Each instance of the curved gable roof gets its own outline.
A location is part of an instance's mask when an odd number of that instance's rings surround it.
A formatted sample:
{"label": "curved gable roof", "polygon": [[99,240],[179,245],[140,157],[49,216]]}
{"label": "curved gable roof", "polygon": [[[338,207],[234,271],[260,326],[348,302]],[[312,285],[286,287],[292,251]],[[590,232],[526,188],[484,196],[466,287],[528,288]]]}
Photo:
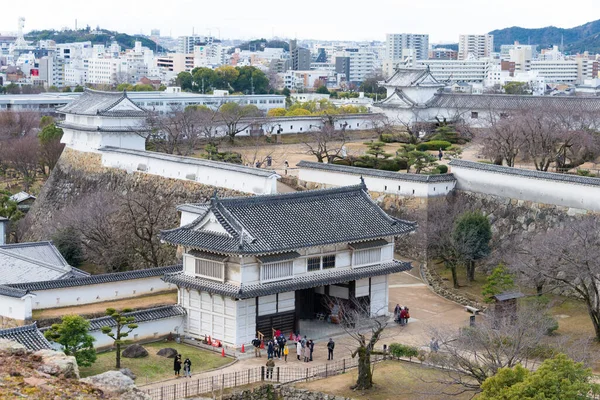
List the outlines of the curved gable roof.
{"label": "curved gable roof", "polygon": [[133,102],[128,96],[126,92],[108,92],[85,89],[84,93],[74,100],[69,103],[65,106],[56,110],[60,113],[82,115],[96,116],[97,115],[111,117],[145,117],[146,111]]}
{"label": "curved gable roof", "polygon": [[402,235],[412,232],[416,228],[416,224],[391,217],[382,210],[370,197],[363,184],[332,189],[306,191],[286,194],[257,196],[244,198],[211,199],[210,210],[230,235],[198,230],[201,217],[189,225],[161,232],[162,239],[170,243],[225,254],[265,254],[283,252],[302,248]]}

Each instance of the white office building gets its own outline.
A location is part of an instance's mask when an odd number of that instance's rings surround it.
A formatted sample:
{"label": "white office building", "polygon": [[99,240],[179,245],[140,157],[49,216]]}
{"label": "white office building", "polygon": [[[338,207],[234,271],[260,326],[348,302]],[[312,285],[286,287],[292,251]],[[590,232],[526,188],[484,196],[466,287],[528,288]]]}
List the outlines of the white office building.
{"label": "white office building", "polygon": [[422,68],[429,67],[432,75],[440,82],[454,83],[458,82],[475,83],[483,83],[487,80],[491,69],[495,63],[492,59],[482,59],[456,60],[431,60],[419,61],[415,63],[415,68]]}
{"label": "white office building", "polygon": [[416,60],[425,60],[428,58],[429,46],[429,34],[412,34],[404,33],[402,34],[386,34],[386,59],[391,60],[396,60],[401,61],[403,58],[403,50],[410,49],[414,50],[414,56]]}

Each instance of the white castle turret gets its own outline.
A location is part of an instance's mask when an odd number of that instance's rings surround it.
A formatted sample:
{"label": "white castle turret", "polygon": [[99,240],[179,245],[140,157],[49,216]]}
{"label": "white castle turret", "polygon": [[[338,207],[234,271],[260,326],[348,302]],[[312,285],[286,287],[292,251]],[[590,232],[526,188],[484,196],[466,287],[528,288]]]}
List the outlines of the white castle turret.
{"label": "white castle turret", "polygon": [[103,92],[87,89],[84,93],[75,100],[57,111],[65,115],[65,120],[58,125],[63,129],[64,133],[61,141],[69,148],[80,151],[89,152],[95,152],[104,147],[112,147],[135,150],[145,150],[145,139],[143,133],[143,127],[147,112],[134,103],[128,96],[126,92]]}

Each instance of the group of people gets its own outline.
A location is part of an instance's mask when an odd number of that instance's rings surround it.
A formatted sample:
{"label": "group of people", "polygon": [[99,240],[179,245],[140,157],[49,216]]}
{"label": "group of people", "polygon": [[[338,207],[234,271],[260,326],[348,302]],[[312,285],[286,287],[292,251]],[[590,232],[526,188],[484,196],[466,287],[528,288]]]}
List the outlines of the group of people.
{"label": "group of people", "polygon": [[405,306],[401,306],[397,304],[394,310],[394,321],[402,326],[406,325],[407,324],[410,317],[409,308]]}
{"label": "group of people", "polygon": [[184,376],[187,377],[191,378],[191,365],[192,365],[191,361],[188,357],[182,363],[182,358],[181,354],[177,354],[174,359],[174,367],[175,377],[179,378],[180,376],[180,372],[183,365]]}
{"label": "group of people", "polygon": [[[289,350],[285,336],[278,331],[276,334],[274,339],[268,341],[266,345],[267,355],[267,367],[274,366],[274,362],[269,362],[276,358],[280,360],[283,358],[286,363],[289,354]],[[294,337],[296,341],[295,348],[296,346],[297,361],[312,362],[315,343],[313,339],[307,339],[306,335],[302,337],[298,335]],[[257,337],[252,341],[255,357],[262,357],[261,349],[263,342]],[[331,337],[327,343],[328,355],[328,360],[333,360],[333,356],[335,345],[335,343]]]}

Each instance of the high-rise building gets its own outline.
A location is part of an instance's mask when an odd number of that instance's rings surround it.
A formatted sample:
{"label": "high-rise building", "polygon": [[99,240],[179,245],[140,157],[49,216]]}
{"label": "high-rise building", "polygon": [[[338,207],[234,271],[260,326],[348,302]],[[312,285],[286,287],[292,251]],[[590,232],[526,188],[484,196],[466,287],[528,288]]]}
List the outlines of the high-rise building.
{"label": "high-rise building", "polygon": [[494,50],[494,36],[489,34],[477,35],[479,34],[464,34],[459,36],[459,41],[458,60],[465,60],[471,56],[475,58],[475,59],[491,57]]}
{"label": "high-rise building", "polygon": [[406,54],[405,50],[410,49],[414,50],[414,58],[417,60],[425,60],[428,58],[429,44],[429,34],[386,34],[386,59],[396,61],[403,61],[403,53]]}
{"label": "high-rise building", "polygon": [[[359,84],[369,75],[375,70],[376,54],[367,47],[361,47],[346,48],[341,51],[336,52],[334,56],[336,67],[336,72],[346,74],[346,81]],[[339,63],[337,59],[341,59]]]}
{"label": "high-rise building", "polygon": [[290,47],[291,63],[291,69],[298,71],[305,71],[310,70],[311,58],[311,53],[309,49],[298,47],[297,40],[290,40],[289,49]]}

